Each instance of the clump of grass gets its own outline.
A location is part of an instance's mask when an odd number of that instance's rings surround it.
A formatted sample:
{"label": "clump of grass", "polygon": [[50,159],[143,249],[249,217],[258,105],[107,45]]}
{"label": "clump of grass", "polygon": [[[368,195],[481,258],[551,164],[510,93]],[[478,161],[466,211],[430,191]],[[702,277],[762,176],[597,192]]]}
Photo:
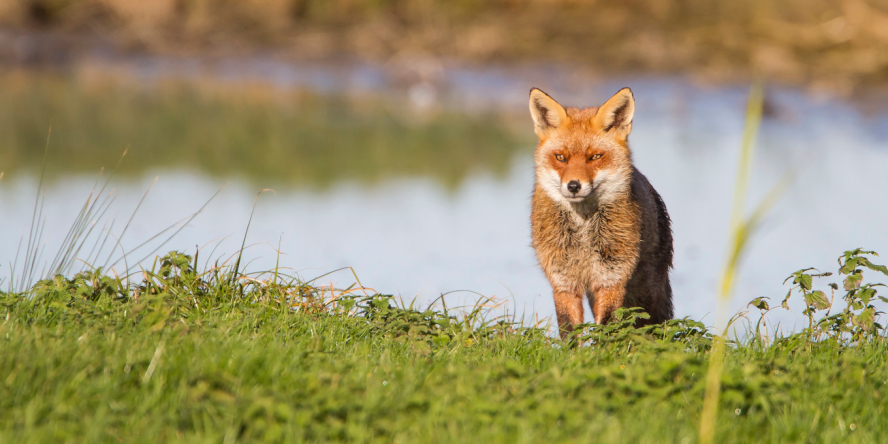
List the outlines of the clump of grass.
{"label": "clump of grass", "polygon": [[[43,236],[46,220],[44,212],[46,174],[52,126],[47,132],[43,157],[28,236],[21,238],[14,262],[10,264],[9,275],[0,279],[0,284],[6,284],[10,293],[29,294],[36,280],[53,278],[88,269],[95,277],[107,272],[118,278],[117,265],[123,263],[122,273],[127,282],[132,270],[157,252],[165,244],[171,240],[190,222],[194,220],[219,193],[214,194],[198,211],[167,227],[128,251],[122,246],[121,241],[154,184],[150,185],[119,233],[113,233],[117,217],[106,217],[116,197],[113,190],[108,188],[114,175],[126,156],[128,150],[124,150],[117,163],[106,177],[102,168],[91,191],[73,220],[71,226],[51,259],[47,261],[44,255],[47,247]],[[144,258],[130,265],[127,256],[152,247]],[[19,266],[19,255],[23,260]]]}

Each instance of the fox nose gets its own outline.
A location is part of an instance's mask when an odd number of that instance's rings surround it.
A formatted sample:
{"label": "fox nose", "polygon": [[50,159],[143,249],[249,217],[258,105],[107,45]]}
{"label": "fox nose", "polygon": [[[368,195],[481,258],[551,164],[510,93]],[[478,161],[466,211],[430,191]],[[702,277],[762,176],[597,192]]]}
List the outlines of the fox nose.
{"label": "fox nose", "polygon": [[567,184],[567,188],[569,192],[575,194],[579,192],[581,188],[581,184],[577,181],[576,180],[572,180]]}

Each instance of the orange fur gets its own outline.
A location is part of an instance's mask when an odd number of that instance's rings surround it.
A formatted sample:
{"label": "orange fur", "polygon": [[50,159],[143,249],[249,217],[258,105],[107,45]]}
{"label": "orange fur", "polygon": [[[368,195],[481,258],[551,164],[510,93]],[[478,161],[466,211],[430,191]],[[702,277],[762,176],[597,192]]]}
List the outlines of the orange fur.
{"label": "orange fur", "polygon": [[665,205],[657,192],[633,165],[628,144],[635,104],[631,91],[625,87],[599,108],[565,108],[539,89],[530,90],[530,110],[540,142],[535,153],[536,177],[531,216],[532,238],[539,262],[552,287],[561,335],[565,337],[576,324],[583,322],[582,297],[587,297],[597,323],[607,323],[617,308],[624,307],[641,307],[652,317],[645,323],[660,323],[673,317],[672,295],[669,277],[673,254],[671,224]]}

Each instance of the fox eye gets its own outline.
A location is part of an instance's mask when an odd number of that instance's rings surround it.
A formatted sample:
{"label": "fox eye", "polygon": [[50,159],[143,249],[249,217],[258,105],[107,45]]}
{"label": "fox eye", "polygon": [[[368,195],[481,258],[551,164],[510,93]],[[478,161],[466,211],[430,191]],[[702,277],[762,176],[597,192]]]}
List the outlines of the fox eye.
{"label": "fox eye", "polygon": [[593,154],[595,155],[590,156],[588,160],[591,161],[596,160],[602,157],[602,154]]}
{"label": "fox eye", "polygon": [[557,160],[561,162],[565,162],[566,160],[565,156],[561,154],[555,154],[556,161]]}

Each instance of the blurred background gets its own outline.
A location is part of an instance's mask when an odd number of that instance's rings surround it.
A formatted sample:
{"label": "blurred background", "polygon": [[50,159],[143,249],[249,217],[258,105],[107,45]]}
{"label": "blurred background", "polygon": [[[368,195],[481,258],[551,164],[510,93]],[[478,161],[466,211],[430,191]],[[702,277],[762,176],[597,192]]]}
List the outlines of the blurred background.
{"label": "blurred background", "polygon": [[[565,105],[597,106],[623,86],[632,87],[638,104],[631,141],[635,162],[664,197],[674,222],[676,255],[673,282],[677,315],[710,321],[716,305],[716,283],[727,251],[730,209],[749,84],[758,77],[767,84],[766,106],[752,174],[750,209],[790,170],[796,179],[756,235],[742,265],[732,313],[759,295],[781,301],[788,288],[781,283],[792,271],[811,266],[834,271],[837,255],[856,246],[887,252],[888,180],[888,2],[872,0],[703,1],[597,0],[5,0],[0,7],[0,279],[13,276],[31,229],[36,198],[44,199],[41,245],[51,259],[92,191],[114,170],[107,212],[95,216],[94,239],[109,232],[112,240],[102,254],[83,253],[75,267],[109,265],[126,252],[128,263],[115,265],[115,273],[131,271],[154,250],[201,251],[202,260],[223,261],[239,250],[257,193],[272,188],[259,196],[247,240],[250,268],[267,269],[279,263],[306,280],[350,265],[366,287],[426,304],[448,291],[448,306],[474,302],[480,294],[495,297],[529,319],[550,317],[554,313],[549,287],[530,249],[529,212],[535,138],[526,105],[528,89],[539,86]],[[355,281],[350,271],[325,276],[321,282],[344,287]],[[162,246],[166,236],[141,244],[170,225],[182,230]],[[185,226],[175,224],[198,210],[219,190],[202,212]]]}

